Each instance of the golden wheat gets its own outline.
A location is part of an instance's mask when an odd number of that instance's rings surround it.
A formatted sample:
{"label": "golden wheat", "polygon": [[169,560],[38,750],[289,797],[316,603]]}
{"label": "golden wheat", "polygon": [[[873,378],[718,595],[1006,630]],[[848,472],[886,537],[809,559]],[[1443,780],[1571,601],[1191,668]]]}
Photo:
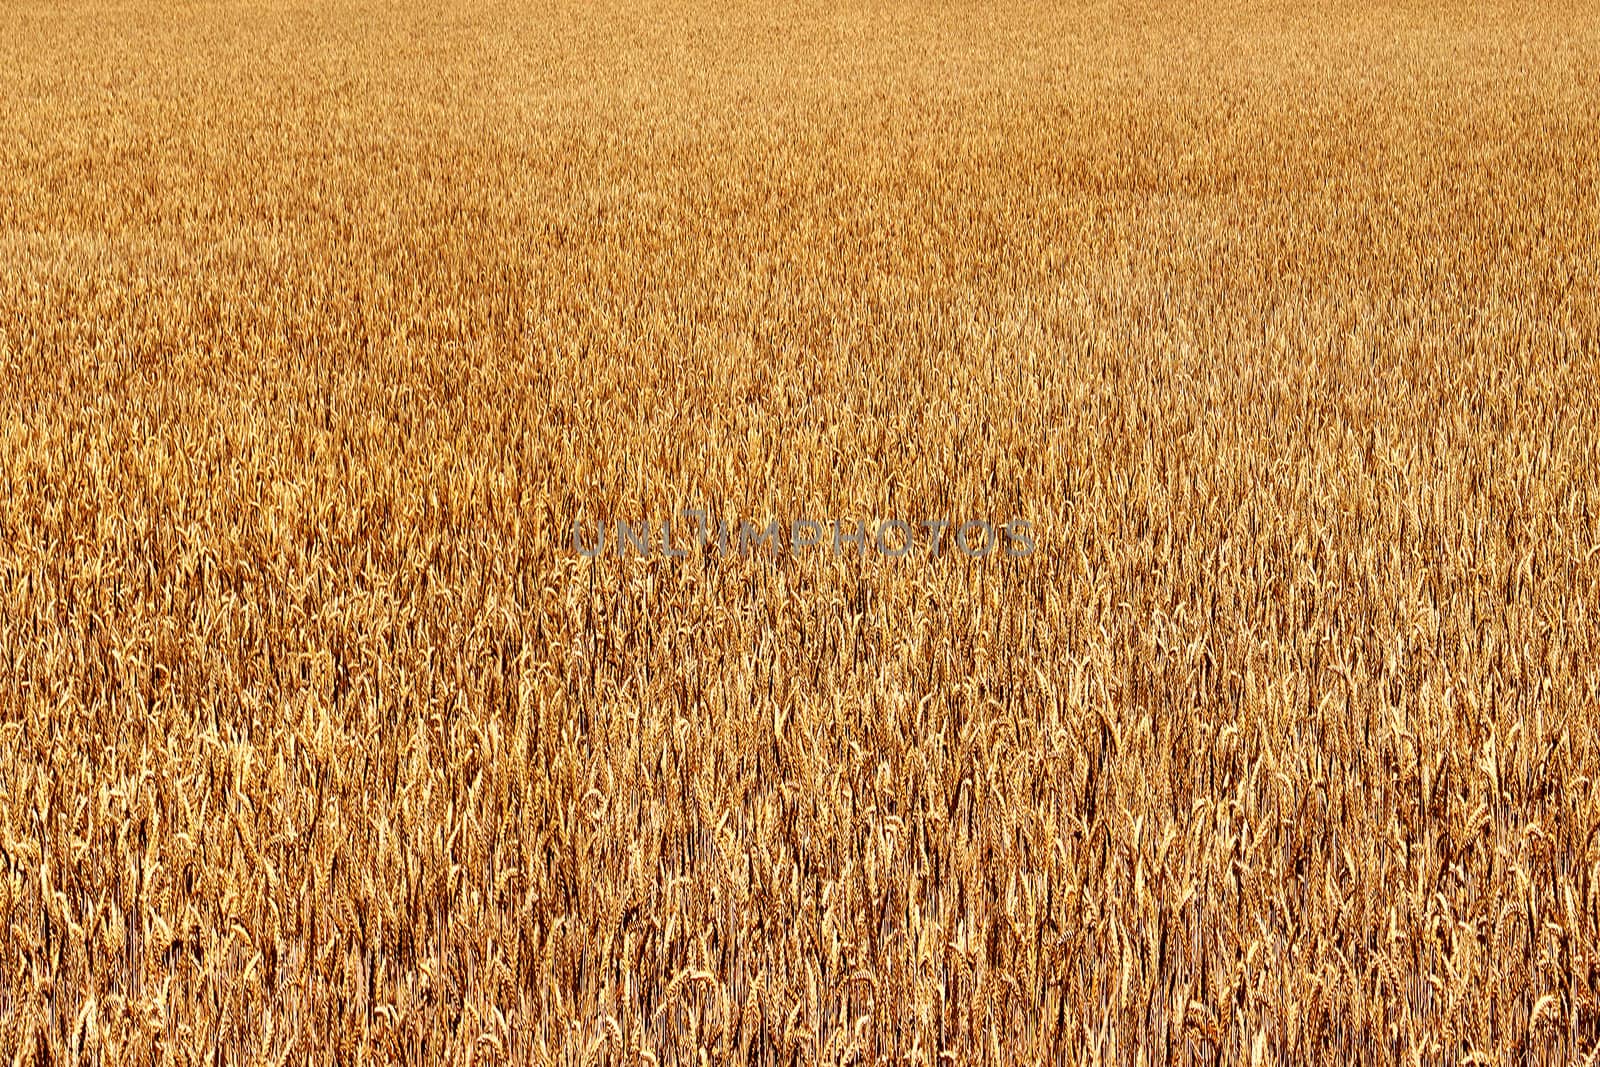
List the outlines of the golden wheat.
{"label": "golden wheat", "polygon": [[[1600,1038],[1600,456],[1600,197],[1600,21],[1586,4],[991,3],[463,3],[15,2],[0,14],[0,1052],[13,1063],[1013,1063],[1592,1062]],[[867,546],[583,554],[573,525],[682,523],[697,508],[735,533],[805,517],[866,532]],[[924,522],[1026,522],[1036,552],[929,552]],[[870,547],[888,519],[917,539],[898,560]]]}

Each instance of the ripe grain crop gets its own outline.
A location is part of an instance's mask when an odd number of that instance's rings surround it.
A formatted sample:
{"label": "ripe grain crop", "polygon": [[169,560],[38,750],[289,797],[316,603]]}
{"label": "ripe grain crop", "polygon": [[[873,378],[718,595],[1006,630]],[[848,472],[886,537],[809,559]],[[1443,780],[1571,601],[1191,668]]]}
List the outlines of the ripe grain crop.
{"label": "ripe grain crop", "polygon": [[[1591,3],[1031,3],[342,0],[9,0],[0,9],[0,1049],[7,1063],[1579,1063],[1600,1045],[1600,199],[1600,19]],[[726,518],[1027,522],[1039,546],[1029,558],[770,552],[589,559],[572,550],[572,523],[675,520],[696,507]]]}

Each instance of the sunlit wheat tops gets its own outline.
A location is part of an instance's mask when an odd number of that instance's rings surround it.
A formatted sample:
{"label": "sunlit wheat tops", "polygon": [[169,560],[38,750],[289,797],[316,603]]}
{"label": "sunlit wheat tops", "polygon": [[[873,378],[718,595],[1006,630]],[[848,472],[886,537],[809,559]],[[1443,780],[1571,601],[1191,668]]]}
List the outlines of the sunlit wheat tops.
{"label": "sunlit wheat tops", "polygon": [[[1576,1064],[1600,1045],[1600,351],[1600,21],[1586,4],[878,4],[11,2],[0,5],[0,1062],[120,1064]],[[737,531],[805,517],[875,532],[888,520],[1025,523],[1031,554],[846,551],[575,552],[572,528],[676,520],[693,509]]]}

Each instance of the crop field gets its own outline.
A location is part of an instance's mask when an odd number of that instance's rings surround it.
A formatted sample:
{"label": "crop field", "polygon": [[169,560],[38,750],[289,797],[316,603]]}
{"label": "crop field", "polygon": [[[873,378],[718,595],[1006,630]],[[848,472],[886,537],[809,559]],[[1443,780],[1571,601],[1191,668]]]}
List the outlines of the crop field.
{"label": "crop field", "polygon": [[1039,3],[343,0],[7,0],[0,8],[0,1064],[1592,1064],[1600,1027],[1600,17],[1594,3]]}

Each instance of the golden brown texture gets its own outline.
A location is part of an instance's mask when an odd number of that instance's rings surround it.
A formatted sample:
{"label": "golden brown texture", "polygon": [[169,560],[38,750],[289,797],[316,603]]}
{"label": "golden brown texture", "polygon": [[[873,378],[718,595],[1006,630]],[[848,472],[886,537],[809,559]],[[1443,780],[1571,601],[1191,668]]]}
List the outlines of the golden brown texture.
{"label": "golden brown texture", "polygon": [[[1573,1062],[1600,1043],[1600,458],[1597,454],[1600,21],[1591,5],[910,4],[17,3],[0,9],[0,1043],[24,1062],[610,1062]],[[1029,519],[1040,545],[1026,560],[768,554],[587,562],[572,548],[572,521],[665,519],[693,506],[737,520]]]}

